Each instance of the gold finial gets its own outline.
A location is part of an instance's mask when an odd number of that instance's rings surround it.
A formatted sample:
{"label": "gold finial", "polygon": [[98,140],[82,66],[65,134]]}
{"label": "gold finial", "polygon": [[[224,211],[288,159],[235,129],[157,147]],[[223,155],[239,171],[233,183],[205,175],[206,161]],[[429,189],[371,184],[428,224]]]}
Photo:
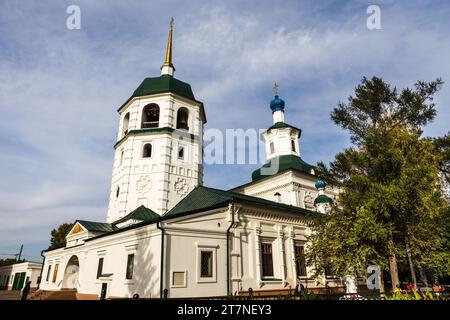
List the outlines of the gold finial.
{"label": "gold finial", "polygon": [[172,41],[173,23],[174,19],[171,16],[170,23],[169,34],[167,46],[165,62],[164,61],[164,65],[170,66],[174,66],[172,64]]}
{"label": "gold finial", "polygon": [[278,94],[278,89],[279,87],[277,83],[275,81],[273,89],[274,91],[274,95],[277,96]]}

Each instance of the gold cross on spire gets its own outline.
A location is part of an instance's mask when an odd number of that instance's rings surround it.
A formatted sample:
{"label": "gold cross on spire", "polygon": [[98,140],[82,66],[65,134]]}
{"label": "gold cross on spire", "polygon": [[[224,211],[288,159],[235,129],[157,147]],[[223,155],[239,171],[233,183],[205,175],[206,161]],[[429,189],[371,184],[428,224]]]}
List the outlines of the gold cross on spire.
{"label": "gold cross on spire", "polygon": [[277,83],[275,81],[273,89],[274,91],[274,95],[277,96],[278,94],[278,89],[279,87]]}

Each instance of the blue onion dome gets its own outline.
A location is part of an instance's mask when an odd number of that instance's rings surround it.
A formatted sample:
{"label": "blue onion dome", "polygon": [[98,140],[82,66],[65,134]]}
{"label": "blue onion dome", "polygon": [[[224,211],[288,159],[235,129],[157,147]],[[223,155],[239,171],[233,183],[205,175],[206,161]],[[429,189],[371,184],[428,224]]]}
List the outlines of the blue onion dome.
{"label": "blue onion dome", "polygon": [[323,180],[319,179],[318,179],[315,184],[315,187],[318,189],[324,189],[326,185],[326,184]]}
{"label": "blue onion dome", "polygon": [[283,111],[285,106],[285,102],[277,95],[275,95],[275,97],[270,103],[270,107],[273,112],[278,111]]}

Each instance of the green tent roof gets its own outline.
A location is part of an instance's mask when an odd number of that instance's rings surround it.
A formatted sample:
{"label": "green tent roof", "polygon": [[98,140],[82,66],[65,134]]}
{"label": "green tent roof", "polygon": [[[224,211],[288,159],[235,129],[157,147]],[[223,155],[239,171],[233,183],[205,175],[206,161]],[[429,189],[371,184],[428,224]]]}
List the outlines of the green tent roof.
{"label": "green tent roof", "polygon": [[120,111],[132,98],[137,97],[144,96],[161,93],[172,93],[184,97],[188,99],[196,102],[200,104],[201,112],[203,119],[206,124],[206,116],[204,110],[203,103],[195,99],[191,86],[187,83],[177,79],[170,75],[162,75],[158,77],[153,77],[145,78],[143,81],[133,93],[132,96],[117,110]]}
{"label": "green tent roof", "polygon": [[140,96],[144,96],[153,94],[171,92],[195,101],[195,98],[190,85],[173,77],[169,75],[162,75],[158,77],[147,78],[142,82],[134,92],[132,96],[135,97]]}
{"label": "green tent roof", "polygon": [[298,128],[288,124],[284,122],[276,122],[276,123],[267,129],[267,133],[268,132],[274,129],[290,128],[295,130],[299,131],[299,137],[300,137],[302,130]]}
{"label": "green tent roof", "polygon": [[[252,181],[260,180],[266,177],[274,175],[288,170],[292,170],[297,171],[311,175],[313,175],[311,170],[315,167],[311,165],[302,160],[300,157],[293,155],[283,155],[272,159],[267,162],[260,168],[256,170],[252,174]],[[261,170],[264,168],[268,170],[267,174],[262,174]],[[278,160],[278,168],[277,170],[268,169],[270,168],[276,169],[276,165],[276,160]]]}
{"label": "green tent roof", "polygon": [[156,213],[150,209],[142,205],[136,209],[120,219],[113,222],[112,225],[116,226],[116,225],[124,222],[130,220],[147,221],[154,220],[156,221],[160,216]]}
{"label": "green tent roof", "polygon": [[75,223],[79,223],[86,229],[91,232],[109,232],[113,231],[117,228],[111,224],[107,223],[96,222],[83,220],[76,220]]}
{"label": "green tent roof", "polygon": [[232,201],[237,202],[245,202],[274,208],[287,210],[296,213],[306,215],[315,214],[315,212],[305,209],[268,200],[230,191],[226,191],[202,186],[197,186],[183,199],[173,208],[163,216],[163,219],[186,215],[192,213],[223,207]]}
{"label": "green tent roof", "polygon": [[325,195],[320,195],[314,200],[314,204],[325,203],[330,203],[332,202],[332,198],[329,197]]}

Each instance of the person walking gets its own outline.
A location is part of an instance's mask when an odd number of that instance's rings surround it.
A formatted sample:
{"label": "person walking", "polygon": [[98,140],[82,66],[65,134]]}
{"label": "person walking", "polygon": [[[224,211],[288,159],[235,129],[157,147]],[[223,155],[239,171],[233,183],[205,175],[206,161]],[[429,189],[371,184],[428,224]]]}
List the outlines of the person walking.
{"label": "person walking", "polygon": [[32,281],[28,281],[22,291],[22,295],[21,300],[26,300],[30,290],[31,282]]}

